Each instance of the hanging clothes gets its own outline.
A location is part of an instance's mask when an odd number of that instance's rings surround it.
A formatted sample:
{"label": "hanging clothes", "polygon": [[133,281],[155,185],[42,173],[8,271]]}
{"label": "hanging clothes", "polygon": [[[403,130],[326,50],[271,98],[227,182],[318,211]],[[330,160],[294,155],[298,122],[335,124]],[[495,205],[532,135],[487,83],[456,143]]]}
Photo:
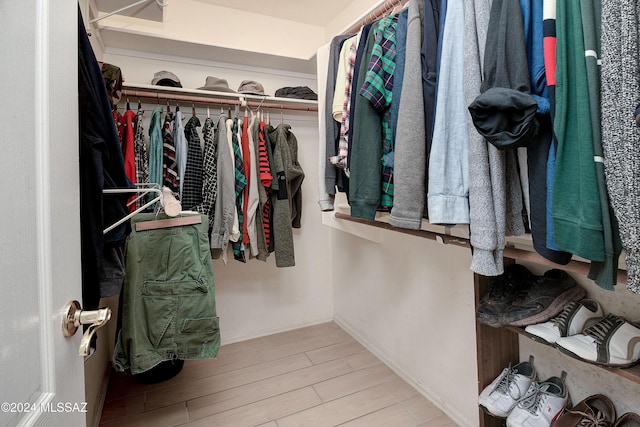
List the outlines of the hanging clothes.
{"label": "hanging clothes", "polygon": [[242,156],[242,150],[238,136],[239,129],[239,122],[237,117],[233,119],[231,131],[234,158],[235,192],[236,207],[239,227],[238,241],[232,241],[232,246],[234,258],[241,262],[246,262],[246,259],[243,247],[244,218],[244,190],[247,185],[247,181],[244,170],[244,164]]}
{"label": "hanging clothes", "polygon": [[237,222],[236,205],[234,157],[230,148],[229,139],[231,136],[230,128],[227,126],[227,122],[231,122],[224,114],[220,114],[216,128],[215,139],[218,148],[217,153],[217,190],[215,198],[214,213],[214,221],[211,233],[211,250],[213,258],[218,258],[222,257],[223,262],[227,264],[227,248],[229,241],[239,238],[236,233],[238,229]]}
{"label": "hanging clothes", "polygon": [[602,228],[602,212],[594,163],[593,138],[589,107],[589,95],[582,24],[579,2],[565,2],[559,1],[557,5],[556,27],[557,39],[557,57],[556,106],[554,122],[554,130],[558,143],[555,169],[552,205],[555,243],[559,248],[593,261],[604,261],[604,240]]}
{"label": "hanging clothes", "polygon": [[258,135],[253,133],[256,122],[256,116],[252,112],[250,124],[247,126],[248,144],[249,148],[250,164],[248,184],[249,189],[248,194],[248,199],[246,200],[247,212],[247,217],[246,221],[250,252],[252,256],[257,257],[259,252],[258,245],[257,225],[256,220],[258,216],[259,198],[258,188],[259,184],[258,176],[256,155],[257,151],[255,141]]}
{"label": "hanging clothes", "polygon": [[[192,207],[192,209],[209,216],[212,223],[215,223],[215,215],[214,210],[218,188],[218,167],[217,163],[218,149],[218,140],[215,135],[216,130],[212,118],[206,117],[202,132],[204,145],[204,151],[202,159],[202,185],[201,198],[202,202]],[[192,146],[191,139],[197,138],[197,132],[194,132],[189,143],[189,149],[191,152]],[[190,127],[188,122],[185,131]],[[188,158],[187,165],[188,169],[190,163]],[[223,122],[222,131],[225,134]],[[197,158],[194,163],[197,164]]]}
{"label": "hanging clothes", "polygon": [[613,290],[617,280],[618,261],[622,248],[617,225],[610,205],[605,176],[601,126],[601,100],[600,57],[601,24],[599,20],[601,13],[601,1],[589,2],[581,1],[580,6],[584,41],[587,78],[589,93],[589,106],[591,117],[595,171],[601,210],[604,248],[604,262],[591,261],[588,277],[605,289]]}
{"label": "hanging clothes", "polygon": [[197,128],[201,126],[200,120],[194,115],[189,120],[184,128],[184,132],[188,141],[185,166],[184,177],[182,181],[182,191],[181,202],[184,210],[191,210],[196,206],[201,204],[203,200],[203,155]]}
{"label": "hanging clothes", "polygon": [[182,123],[183,119],[183,113],[178,109],[175,114],[175,118],[173,122],[173,127],[172,136],[175,149],[176,163],[179,184],[178,199],[182,202],[183,193],[185,170],[186,170],[187,150],[184,127]]}
{"label": "hanging clothes", "polygon": [[[149,183],[149,161],[147,145],[144,139],[144,128],[143,117],[144,111],[140,108],[137,113],[135,122],[134,152],[136,168],[136,182],[139,184],[145,184]],[[136,208],[141,208],[145,203],[144,198],[139,198],[136,203]]]}
{"label": "hanging clothes", "polygon": [[[124,161],[125,173],[131,182],[135,184],[137,177],[135,155],[135,147],[134,143],[135,135],[135,127],[134,122],[136,115],[135,111],[127,110],[122,117],[124,132],[124,137],[122,147]],[[136,207],[136,204],[132,202],[135,200],[135,196],[129,197],[129,211],[134,211]]]}
{"label": "hanging clothes", "polygon": [[168,111],[165,116],[164,123],[162,129],[163,153],[163,185],[170,189],[174,193],[179,194],[180,188],[178,166],[176,156],[176,150],[173,137],[173,130],[174,114]]}
{"label": "hanging clothes", "polygon": [[273,168],[271,173],[275,172],[276,179],[273,180],[271,188],[271,202],[273,210],[273,238],[275,246],[276,267],[287,267],[295,265],[295,258],[292,228],[301,228],[302,202],[301,186],[304,179],[304,173],[297,160],[297,140],[289,125],[281,124],[275,129],[271,128],[267,130],[269,139],[273,146]]}
{"label": "hanging clothes", "polygon": [[260,194],[260,208],[262,212],[262,216],[261,221],[264,234],[265,246],[268,254],[271,245],[271,201],[269,196],[269,192],[273,179],[271,171],[270,160],[272,156],[269,156],[270,148],[266,143],[265,132],[266,126],[264,121],[259,122],[259,147],[258,151],[259,157],[259,163],[260,179],[262,187]]}
{"label": "hanging clothes", "polygon": [[640,177],[638,144],[640,140],[640,128],[635,125],[633,113],[640,97],[640,24],[637,18],[640,14],[640,3],[631,1],[611,0],[602,0],[602,128],[607,130],[602,134],[604,154],[606,161],[605,171],[611,204],[620,229],[620,235],[625,253],[627,272],[627,289],[640,294],[640,241],[637,237],[640,233],[640,212],[637,207],[640,199]]}
{"label": "hanging clothes", "polygon": [[242,242],[246,249],[249,249],[250,235],[248,230],[249,226],[249,215],[248,211],[249,207],[249,196],[251,181],[251,157],[250,153],[248,129],[249,125],[249,120],[245,109],[245,115],[240,125],[241,131],[239,140],[242,153],[243,173],[246,181],[246,185],[244,185],[241,205],[242,207]]}
{"label": "hanging clothes", "polygon": [[399,101],[394,162],[394,172],[398,185],[395,189],[394,196],[394,204],[389,219],[390,224],[399,227],[413,229],[420,229],[425,208],[427,190],[426,185],[427,162],[426,143],[426,132],[424,104],[424,93],[422,89],[421,53],[422,37],[422,23],[424,15],[424,3],[420,1],[410,1],[408,10],[406,44],[405,49],[405,70],[403,74],[402,91]]}
{"label": "hanging clothes", "polygon": [[149,182],[162,186],[164,182],[164,169],[163,140],[163,133],[162,118],[163,108],[159,106],[154,109],[150,122],[149,133],[150,138],[149,147]]}
{"label": "hanging clothes", "polygon": [[132,186],[125,173],[122,153],[112,113],[111,103],[104,83],[103,76],[88,38],[80,9],[78,7],[78,85],[79,125],[80,219],[82,266],[82,305],[86,310],[97,309],[101,295],[100,290],[100,270],[103,259],[103,248],[108,247],[116,247],[123,244],[129,230],[128,224],[123,224],[105,235],[103,232],[104,224],[113,224],[128,213],[126,206],[126,195],[103,195],[103,190],[110,188],[128,188]]}
{"label": "hanging clothes", "polygon": [[544,15],[543,4],[536,0],[520,0],[524,21],[524,31],[529,67],[529,77],[532,96],[538,104],[535,118],[539,124],[539,131],[527,148],[528,180],[530,200],[529,209],[530,221],[529,225],[534,249],[543,257],[559,264],[565,265],[571,260],[572,254],[564,251],[560,251],[547,247],[547,190],[548,186],[547,177],[547,168],[549,153],[552,146],[553,136],[553,126],[550,108],[549,89],[547,82],[543,47],[544,41]]}
{"label": "hanging clothes", "polygon": [[[220,345],[219,321],[216,311],[214,276],[209,254],[208,239],[208,218],[204,215],[200,224],[136,231],[134,225],[157,219],[156,213],[137,214],[132,219],[132,232],[126,243],[126,274],[123,292],[122,325],[117,337],[113,358],[114,367],[119,371],[130,370],[133,375],[148,371],[163,362],[175,359],[201,359],[216,358]],[[168,219],[166,215],[160,214],[159,219]]]}
{"label": "hanging clothes", "polygon": [[437,85],[438,95],[436,99],[432,146],[428,156],[428,193],[427,200],[429,222],[440,224],[469,224],[469,214],[468,189],[469,185],[468,148],[468,135],[464,126],[459,125],[465,123],[467,111],[464,95],[464,0],[453,0],[447,2],[447,12],[444,30],[442,35],[443,51]]}
{"label": "hanging clothes", "polygon": [[340,125],[335,120],[331,120],[333,103],[333,97],[340,51],[343,42],[351,36],[347,35],[338,35],[332,39],[330,46],[327,80],[327,85],[325,97],[325,112],[326,116],[325,125],[325,141],[324,150],[321,150],[321,169],[319,170],[320,176],[320,193],[319,204],[322,211],[333,210],[336,187],[344,191],[340,174],[328,159],[337,155]]}

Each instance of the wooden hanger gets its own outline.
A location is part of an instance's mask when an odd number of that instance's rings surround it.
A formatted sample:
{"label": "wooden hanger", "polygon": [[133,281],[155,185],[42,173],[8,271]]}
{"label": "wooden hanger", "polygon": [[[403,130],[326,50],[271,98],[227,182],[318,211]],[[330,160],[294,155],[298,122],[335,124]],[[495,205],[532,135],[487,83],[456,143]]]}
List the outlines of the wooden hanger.
{"label": "wooden hanger", "polygon": [[196,112],[195,105],[196,104],[192,103],[192,116],[194,117],[196,116]]}
{"label": "wooden hanger", "polygon": [[201,215],[191,215],[187,216],[155,220],[140,222],[135,223],[135,231],[141,231],[168,228],[181,226],[198,224],[202,223]]}

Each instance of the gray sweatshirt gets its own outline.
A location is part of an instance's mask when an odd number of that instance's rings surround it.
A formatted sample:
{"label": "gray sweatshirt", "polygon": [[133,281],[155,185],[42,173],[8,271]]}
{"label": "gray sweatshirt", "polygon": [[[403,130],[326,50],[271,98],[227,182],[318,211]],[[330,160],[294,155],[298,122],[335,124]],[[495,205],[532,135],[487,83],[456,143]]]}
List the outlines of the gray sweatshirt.
{"label": "gray sweatshirt", "polygon": [[409,5],[408,15],[405,68],[398,117],[395,148],[394,171],[394,204],[389,219],[390,224],[397,227],[413,229],[420,229],[423,215],[426,195],[426,186],[425,179],[426,169],[425,118],[421,66],[422,21],[424,13],[424,1],[412,1]]}

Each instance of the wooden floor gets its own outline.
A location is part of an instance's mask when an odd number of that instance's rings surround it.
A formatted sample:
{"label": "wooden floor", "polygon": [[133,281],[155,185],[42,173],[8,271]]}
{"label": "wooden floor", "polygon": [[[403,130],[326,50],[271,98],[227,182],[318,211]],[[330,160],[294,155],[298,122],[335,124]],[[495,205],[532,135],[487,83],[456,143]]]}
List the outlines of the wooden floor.
{"label": "wooden floor", "polygon": [[150,385],[141,384],[128,375],[114,373],[111,380],[100,426],[254,426],[269,427],[332,426],[366,427],[385,426],[400,427],[407,426],[440,427],[456,426],[451,420],[338,326],[332,322],[223,346],[215,360],[186,361],[183,369],[177,376],[166,382]]}

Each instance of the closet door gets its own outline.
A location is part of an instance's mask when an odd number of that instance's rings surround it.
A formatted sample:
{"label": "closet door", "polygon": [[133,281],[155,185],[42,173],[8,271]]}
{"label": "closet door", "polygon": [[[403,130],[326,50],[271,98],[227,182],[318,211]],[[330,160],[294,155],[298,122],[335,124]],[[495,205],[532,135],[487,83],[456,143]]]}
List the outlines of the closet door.
{"label": "closet door", "polygon": [[0,27],[1,53],[0,82],[2,98],[0,104],[1,140],[0,219],[0,281],[2,293],[0,297],[0,385],[0,425],[12,426],[17,425],[82,426],[86,425],[83,358],[77,355],[82,331],[70,338],[64,338],[61,326],[62,309],[69,300],[81,300],[78,156],[77,71],[77,0],[1,0],[0,5]]}

